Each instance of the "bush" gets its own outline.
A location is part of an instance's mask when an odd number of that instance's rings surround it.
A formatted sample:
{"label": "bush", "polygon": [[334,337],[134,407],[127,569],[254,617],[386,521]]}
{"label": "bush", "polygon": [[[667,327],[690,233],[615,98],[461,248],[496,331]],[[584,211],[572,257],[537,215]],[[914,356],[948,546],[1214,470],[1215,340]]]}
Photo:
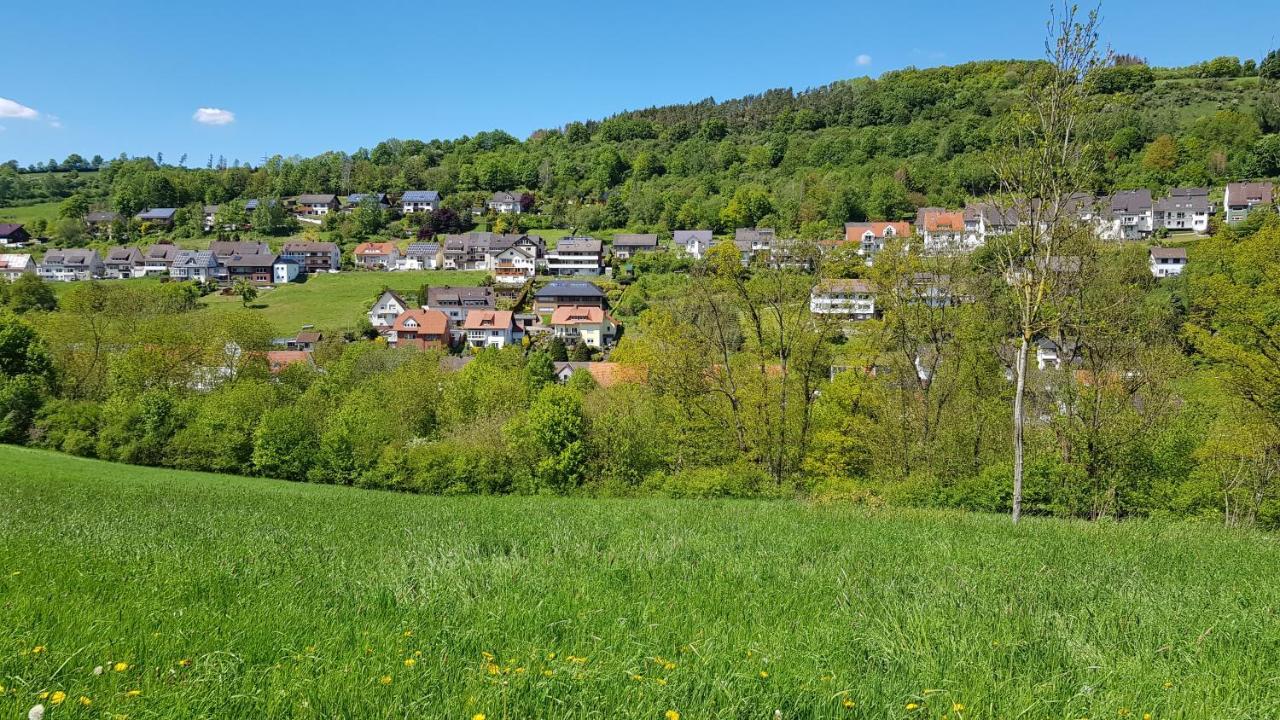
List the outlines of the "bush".
{"label": "bush", "polygon": [[644,488],[675,498],[744,498],[761,496],[761,490],[769,484],[765,472],[754,466],[740,462],[729,466],[687,469],[670,474],[656,473],[646,480]]}

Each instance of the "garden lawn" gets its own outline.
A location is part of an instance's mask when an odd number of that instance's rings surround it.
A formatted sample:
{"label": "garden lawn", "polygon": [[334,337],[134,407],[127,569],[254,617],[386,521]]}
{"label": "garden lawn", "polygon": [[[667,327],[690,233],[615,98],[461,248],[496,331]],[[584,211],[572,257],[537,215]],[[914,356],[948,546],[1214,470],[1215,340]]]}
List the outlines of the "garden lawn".
{"label": "garden lawn", "polygon": [[944,512],[809,506],[798,502],[615,500],[508,497],[428,497],[123,466],[0,446],[0,717],[22,718],[44,693],[66,693],[46,717],[333,718],[662,718],[674,710],[685,720],[708,718],[1272,718],[1280,716],[1280,550],[1275,537],[1214,527],[1143,522],[1092,524],[1031,519],[1015,528],[1003,517]]}
{"label": "garden lawn", "polygon": [[[355,328],[383,287],[387,286],[399,292],[417,294],[422,285],[478,286],[488,274],[483,272],[439,271],[428,270],[400,272],[346,271],[336,274],[313,275],[304,283],[293,283],[262,291],[249,306],[269,320],[277,332],[283,336],[295,334],[303,325],[311,324],[320,329],[335,332]],[[212,294],[202,299],[211,313],[243,308],[242,299],[237,295]]]}
{"label": "garden lawn", "polygon": [[22,206],[0,207],[0,223],[16,223],[28,225],[37,219],[42,218],[52,225],[58,220],[58,212],[61,202],[57,201]]}

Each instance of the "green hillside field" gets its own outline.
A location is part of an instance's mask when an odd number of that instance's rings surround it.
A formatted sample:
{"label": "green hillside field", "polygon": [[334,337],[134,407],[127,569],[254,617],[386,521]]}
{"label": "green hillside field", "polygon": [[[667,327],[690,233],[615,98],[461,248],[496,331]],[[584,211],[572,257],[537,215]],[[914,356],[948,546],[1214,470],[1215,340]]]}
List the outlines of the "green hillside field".
{"label": "green hillside field", "polygon": [[123,466],[7,446],[0,451],[0,717],[23,717],[38,702],[51,709],[46,717],[463,718],[734,718],[1273,718],[1280,714],[1280,544],[1274,536],[1199,525],[1154,522],[1088,523],[1032,519],[1015,528],[998,516],[778,502],[501,497],[432,497]]}

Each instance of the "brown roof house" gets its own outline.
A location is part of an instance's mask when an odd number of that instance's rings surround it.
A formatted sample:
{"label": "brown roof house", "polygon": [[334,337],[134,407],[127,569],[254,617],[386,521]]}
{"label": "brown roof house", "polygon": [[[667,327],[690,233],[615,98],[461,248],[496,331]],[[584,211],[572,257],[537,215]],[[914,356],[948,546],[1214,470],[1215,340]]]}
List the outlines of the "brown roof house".
{"label": "brown roof house", "polygon": [[395,319],[388,340],[390,344],[397,348],[414,347],[421,349],[444,349],[450,345],[450,335],[447,317],[441,311],[415,308],[407,310]]}

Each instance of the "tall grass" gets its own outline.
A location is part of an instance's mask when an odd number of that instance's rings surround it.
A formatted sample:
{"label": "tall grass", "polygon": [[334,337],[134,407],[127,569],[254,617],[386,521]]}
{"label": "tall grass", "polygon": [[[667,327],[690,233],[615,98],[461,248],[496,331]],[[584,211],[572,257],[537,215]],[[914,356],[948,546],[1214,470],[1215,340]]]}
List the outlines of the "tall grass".
{"label": "tall grass", "polygon": [[489,497],[426,497],[121,466],[14,448],[0,450],[0,717],[23,717],[44,691],[67,693],[49,717],[247,717],[660,718],[673,709],[684,718],[870,718],[1271,718],[1280,715],[1280,550],[1274,537],[1209,527],[1145,522],[1102,524],[1032,520],[1013,528],[1001,517],[918,511],[873,511],[792,503]]}

